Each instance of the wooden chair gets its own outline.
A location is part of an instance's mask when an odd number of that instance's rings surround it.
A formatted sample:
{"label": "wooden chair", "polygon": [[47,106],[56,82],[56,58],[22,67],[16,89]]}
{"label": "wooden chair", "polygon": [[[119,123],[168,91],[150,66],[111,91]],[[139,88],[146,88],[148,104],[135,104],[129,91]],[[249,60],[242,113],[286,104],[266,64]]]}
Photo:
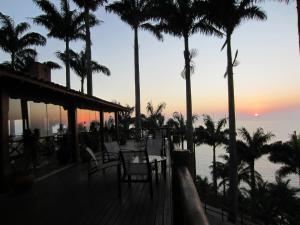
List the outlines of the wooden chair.
{"label": "wooden chair", "polygon": [[120,167],[119,168],[118,176],[119,178],[119,195],[121,198],[122,192],[121,187],[124,182],[129,184],[130,187],[132,182],[147,182],[149,183],[151,199],[153,197],[152,176],[152,171],[147,152],[145,151],[120,151],[120,155],[123,169],[123,174],[121,174]]}

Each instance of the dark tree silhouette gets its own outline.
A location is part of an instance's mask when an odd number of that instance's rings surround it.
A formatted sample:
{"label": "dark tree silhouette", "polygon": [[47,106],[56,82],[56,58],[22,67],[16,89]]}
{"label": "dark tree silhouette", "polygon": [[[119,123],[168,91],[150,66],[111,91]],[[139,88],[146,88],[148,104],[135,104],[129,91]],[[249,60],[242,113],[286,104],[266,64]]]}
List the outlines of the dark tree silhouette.
{"label": "dark tree silhouette", "polygon": [[266,19],[266,15],[259,7],[254,4],[254,1],[250,0],[225,0],[221,1],[217,0],[207,0],[207,3],[210,10],[208,10],[207,17],[216,24],[217,24],[220,30],[225,33],[226,40],[224,45],[223,45],[222,49],[227,45],[227,69],[226,73],[228,81],[228,98],[229,120],[229,141],[230,163],[230,195],[229,199],[232,211],[230,212],[229,219],[230,221],[235,222],[237,217],[238,206],[237,183],[237,169],[236,136],[235,109],[234,90],[233,71],[233,67],[235,64],[237,56],[237,52],[234,61],[232,55],[231,42],[231,38],[235,28],[239,26],[242,22],[251,19],[262,20]]}
{"label": "dark tree silhouette", "polygon": [[216,148],[221,145],[226,143],[227,141],[227,136],[228,130],[224,129],[226,124],[226,118],[222,119],[220,119],[216,124],[209,115],[204,115],[203,122],[204,120],[204,126],[200,126],[196,129],[197,141],[196,143],[199,145],[204,143],[212,147],[213,149],[213,186],[215,191],[215,195],[217,195],[217,185],[216,166]]}
{"label": "dark tree silhouette", "polygon": [[136,121],[135,126],[137,130],[141,129],[140,93],[140,82],[139,61],[139,53],[138,48],[139,44],[138,37],[138,32],[140,29],[149,31],[154,34],[157,38],[161,40],[162,38],[161,34],[158,31],[149,21],[153,18],[154,10],[152,0],[118,0],[105,7],[107,11],[112,12],[120,16],[121,20],[128,24],[134,32],[134,54],[135,76],[135,105]]}
{"label": "dark tree silhouette", "polygon": [[[74,70],[75,74],[79,76],[81,80],[81,92],[84,93],[84,81],[87,77],[87,71],[88,71],[86,67],[89,65],[87,65],[86,52],[84,51],[79,52],[81,53],[77,53],[71,50],[69,50],[70,62],[70,68]],[[97,62],[92,60],[91,63],[91,71],[94,72],[100,72],[104,74],[105,75],[110,76],[110,70],[106,67],[97,63]],[[57,57],[63,61],[65,63],[67,59],[67,54],[65,53],[57,52]]]}
{"label": "dark tree silhouette", "polygon": [[91,41],[90,26],[91,28],[89,16],[90,15],[90,11],[95,11],[105,3],[108,1],[106,0],[72,0],[81,8],[83,8],[84,12],[84,17],[86,33],[85,39],[86,43],[86,50],[85,48],[86,54],[85,52],[86,57],[86,61],[87,67],[86,65],[87,83],[87,94],[92,95],[93,95],[93,89],[92,74],[93,70],[92,67],[93,67],[91,52],[91,45],[92,45]]}
{"label": "dark tree silhouette", "polygon": [[246,161],[249,166],[250,170],[250,181],[252,205],[252,212],[254,212],[255,208],[255,204],[254,200],[256,191],[255,176],[255,160],[259,159],[262,155],[267,153],[266,146],[268,142],[274,136],[273,134],[269,132],[265,133],[263,129],[259,128],[254,132],[252,136],[250,134],[247,129],[243,127],[243,128],[239,129],[239,133],[243,141],[239,141],[238,145],[238,149],[240,153],[242,160]]}
{"label": "dark tree silhouette", "polygon": [[288,175],[292,174],[296,174],[299,178],[299,188],[300,186],[300,137],[295,131],[291,136],[290,141],[286,142],[287,143],[277,142],[275,143],[270,146],[270,154],[269,158],[271,162],[278,163],[283,164],[283,165],[277,172],[277,174],[281,177],[285,177]]}
{"label": "dark tree silhouette", "polygon": [[5,64],[15,70],[22,71],[25,69],[29,60],[34,60],[38,53],[31,47],[38,46],[44,46],[46,43],[46,38],[39,34],[34,32],[24,33],[30,29],[30,25],[25,22],[19,24],[15,24],[11,17],[0,13],[0,22],[1,26],[0,31],[0,48],[5,52],[10,54],[11,60],[5,63]]}
{"label": "dark tree silhouette", "polygon": [[79,13],[75,10],[70,10],[69,0],[60,0],[60,9],[57,8],[53,3],[48,0],[33,0],[36,5],[42,10],[44,14],[42,14],[34,18],[33,19],[34,23],[44,26],[49,31],[47,36],[59,39],[64,41],[66,46],[65,49],[66,55],[67,55],[65,64],[66,66],[66,86],[71,89],[70,78],[70,55],[69,57],[70,42],[79,39],[85,39],[85,35],[84,30],[85,27],[84,22],[84,15]]}

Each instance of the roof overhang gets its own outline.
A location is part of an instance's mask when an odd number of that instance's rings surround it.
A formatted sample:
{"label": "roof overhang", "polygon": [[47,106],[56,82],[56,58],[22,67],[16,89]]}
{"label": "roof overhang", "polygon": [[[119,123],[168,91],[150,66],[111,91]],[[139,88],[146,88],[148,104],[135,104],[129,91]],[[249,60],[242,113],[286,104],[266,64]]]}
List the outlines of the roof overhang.
{"label": "roof overhang", "polygon": [[6,91],[10,98],[24,99],[28,101],[41,102],[48,104],[62,105],[65,108],[74,107],[82,109],[86,109],[98,111],[112,112],[121,111],[128,111],[128,108],[93,96],[87,95],[82,93],[55,83],[36,79],[27,74],[20,73],[12,70],[0,69],[0,88]]}

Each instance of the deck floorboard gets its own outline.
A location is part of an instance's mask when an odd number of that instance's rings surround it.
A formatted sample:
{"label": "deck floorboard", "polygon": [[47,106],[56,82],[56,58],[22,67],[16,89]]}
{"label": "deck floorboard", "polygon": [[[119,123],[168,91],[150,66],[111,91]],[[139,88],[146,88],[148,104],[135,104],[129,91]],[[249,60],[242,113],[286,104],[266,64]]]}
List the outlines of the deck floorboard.
{"label": "deck floorboard", "polygon": [[163,176],[159,176],[159,181],[157,185],[153,176],[153,197],[151,200],[149,187],[149,183],[133,183],[130,189],[127,184],[122,184],[122,198],[118,198],[117,173],[116,168],[110,168],[103,174],[101,170],[92,176],[88,182],[86,169],[85,165],[79,164],[66,170],[35,183],[33,187],[29,192],[20,194],[12,193],[4,195],[0,195],[0,225],[18,225],[22,224],[39,225],[51,225],[55,224],[62,225],[171,225],[172,217],[172,211],[170,202],[171,196],[171,178],[169,168],[165,181]]}

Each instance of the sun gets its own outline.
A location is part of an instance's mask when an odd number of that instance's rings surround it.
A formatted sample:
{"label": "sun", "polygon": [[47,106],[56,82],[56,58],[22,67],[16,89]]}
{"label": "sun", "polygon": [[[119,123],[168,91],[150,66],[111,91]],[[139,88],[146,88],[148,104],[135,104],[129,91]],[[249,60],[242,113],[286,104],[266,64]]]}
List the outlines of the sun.
{"label": "sun", "polygon": [[257,117],[261,115],[259,113],[255,113],[254,116]]}

